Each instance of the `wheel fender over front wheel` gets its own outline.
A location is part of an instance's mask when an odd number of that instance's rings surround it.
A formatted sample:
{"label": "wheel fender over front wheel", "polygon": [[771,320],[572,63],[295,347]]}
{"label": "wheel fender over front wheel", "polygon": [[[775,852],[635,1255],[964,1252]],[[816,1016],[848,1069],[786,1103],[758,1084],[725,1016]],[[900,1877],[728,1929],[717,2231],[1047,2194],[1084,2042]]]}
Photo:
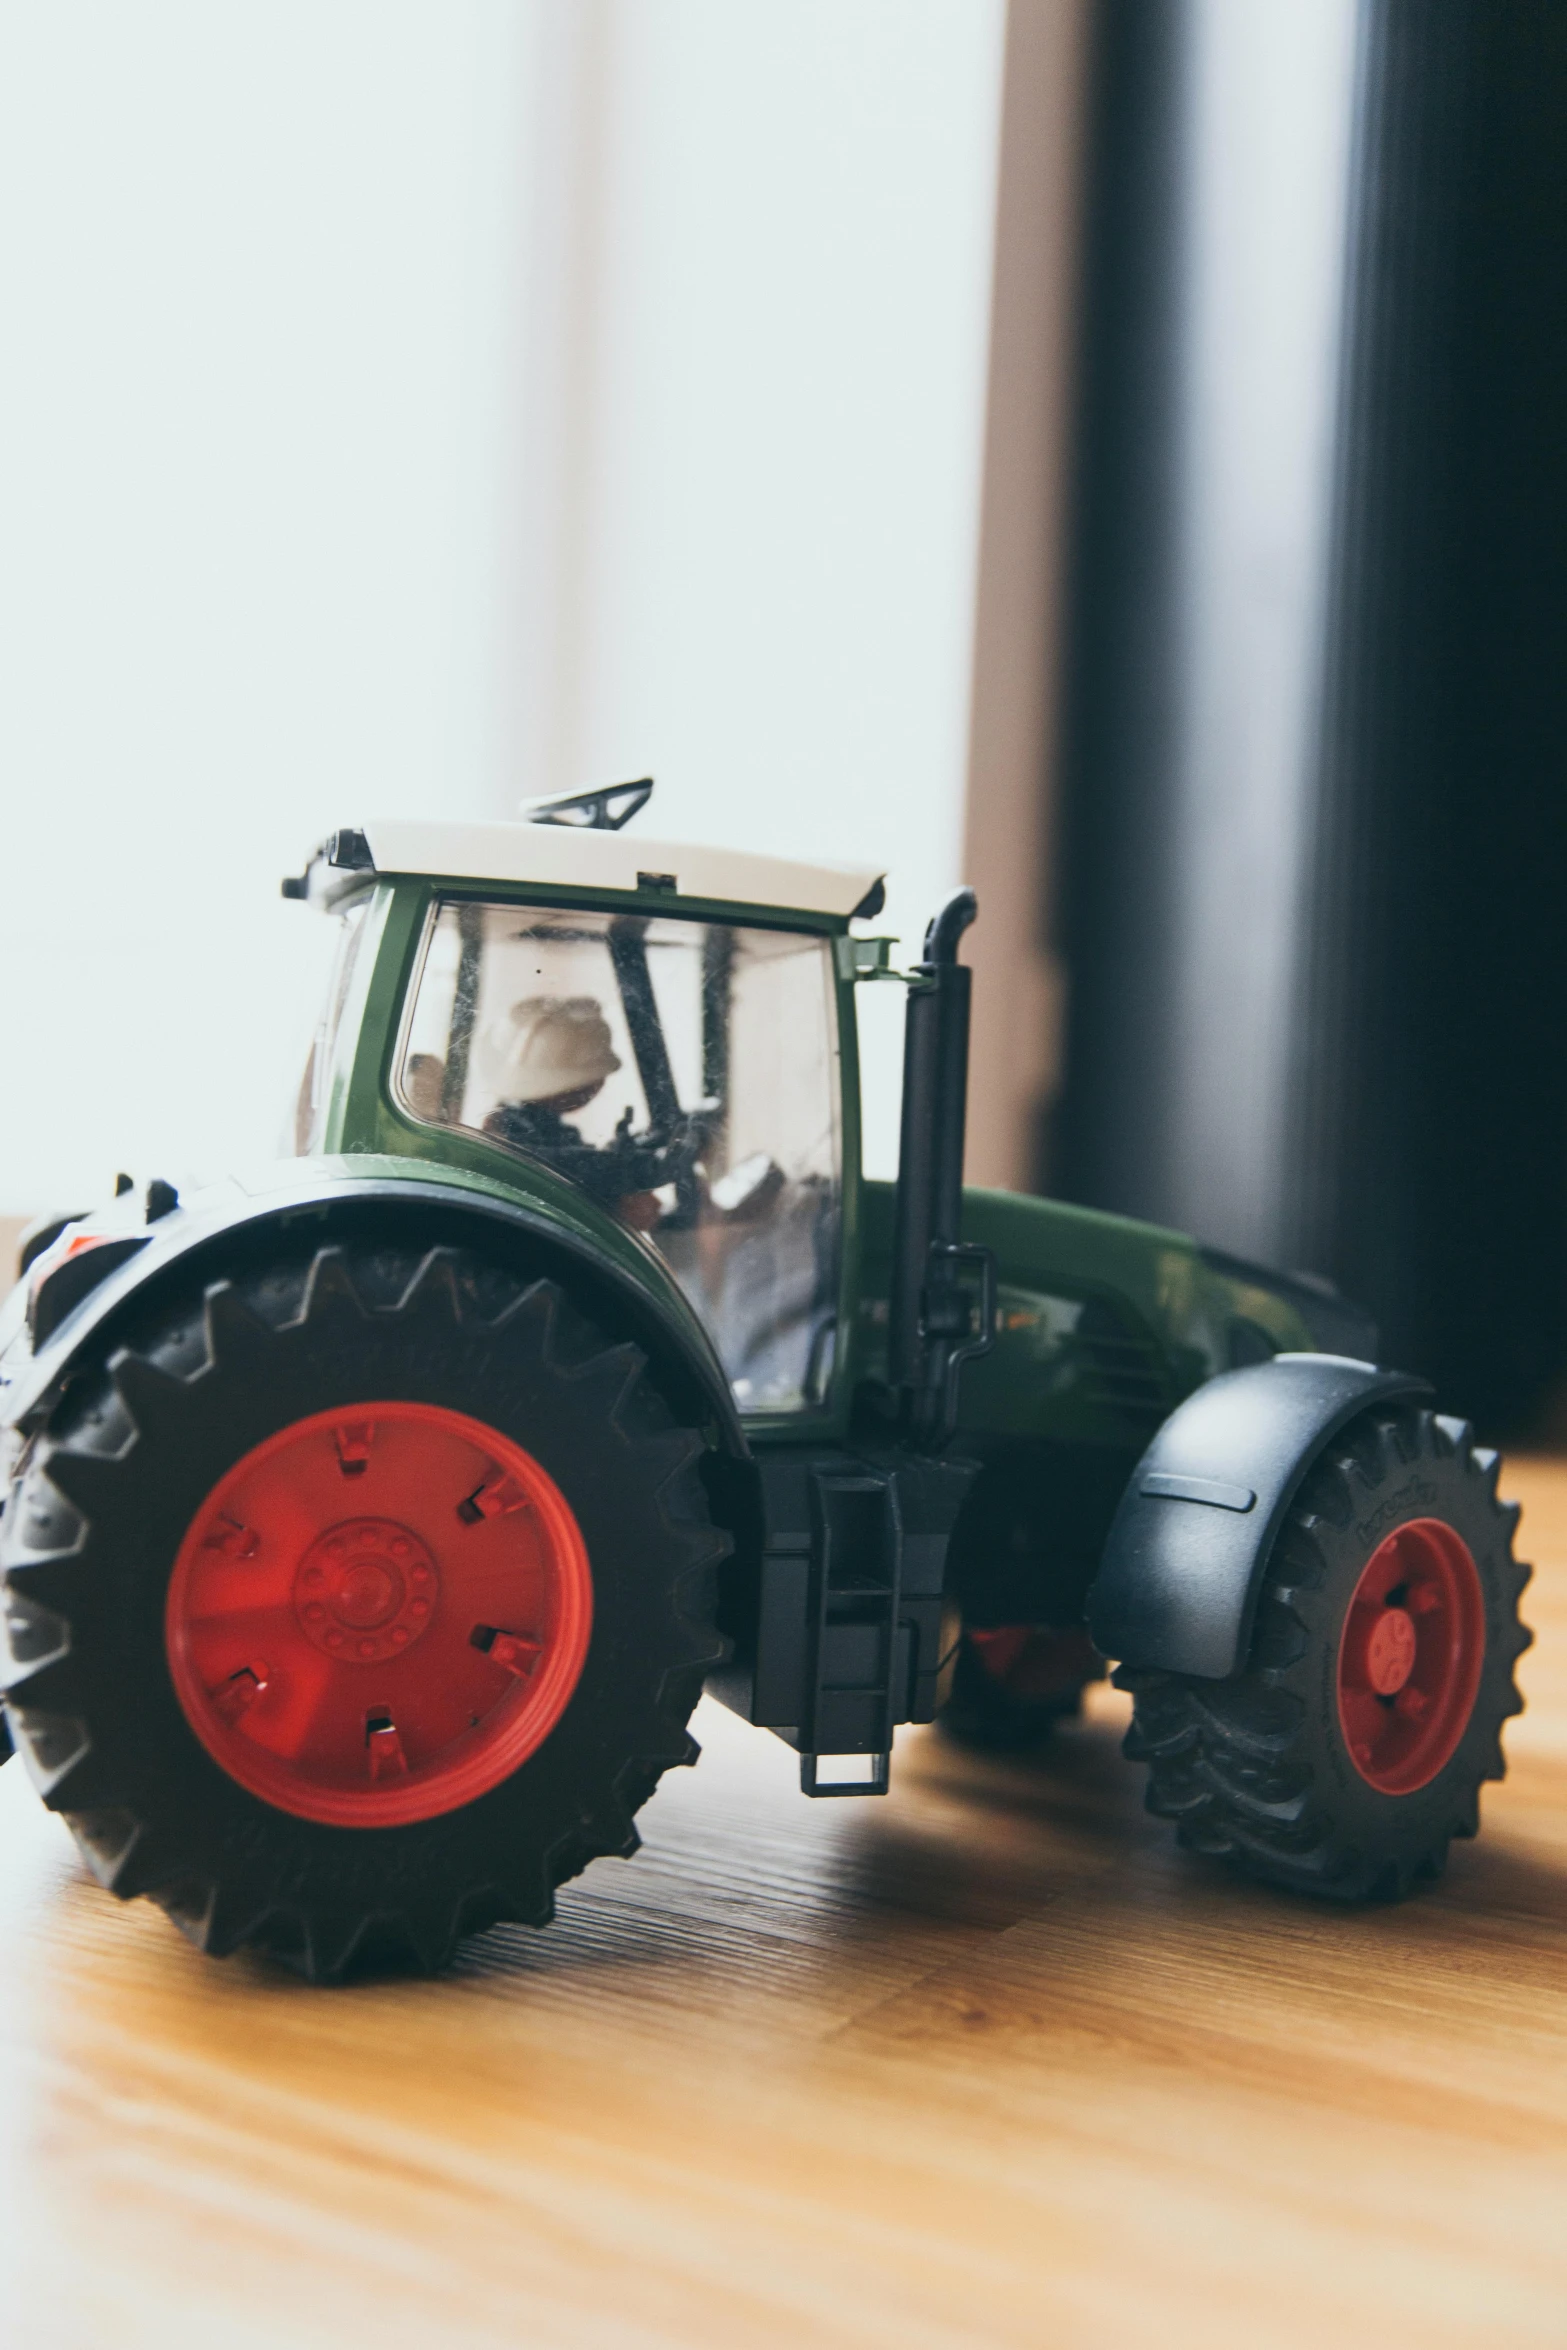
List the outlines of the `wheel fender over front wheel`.
{"label": "wheel fender over front wheel", "polygon": [[1221,1679],[1123,1665],[1114,1678],[1134,1699],[1125,1752],[1149,1765],[1148,1809],[1176,1821],[1181,1841],[1278,1885],[1343,1899],[1398,1896],[1442,1869],[1451,1837],[1476,1834],[1482,1783],[1503,1777],[1502,1725],[1522,1707],[1513,1672],[1531,1638],[1518,1613],[1530,1569],[1512,1556],[1518,1508],[1497,1498],[1498,1456],[1475,1445],[1468,1425],[1413,1406],[1366,1411],[1334,1439],[1306,1476],[1266,1555],[1248,1653],[1240,1669]]}

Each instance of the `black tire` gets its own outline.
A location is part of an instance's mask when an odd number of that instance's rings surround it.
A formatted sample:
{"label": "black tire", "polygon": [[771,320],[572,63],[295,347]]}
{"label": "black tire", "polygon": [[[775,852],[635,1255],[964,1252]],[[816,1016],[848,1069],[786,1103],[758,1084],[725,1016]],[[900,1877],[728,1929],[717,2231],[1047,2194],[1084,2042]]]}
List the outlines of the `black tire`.
{"label": "black tire", "polygon": [[951,1691],[937,1718],[944,1731],[959,1742],[981,1750],[1022,1751],[1048,1743],[1059,1723],[1080,1713],[1083,1690],[1104,1676],[1105,1668],[1085,1634],[1040,1627],[1027,1629],[1021,1651],[1001,1665],[985,1659],[983,1630],[978,1637],[966,1627],[959,1645]]}
{"label": "black tire", "polygon": [[[0,1530],[11,1644],[5,1703],[16,1742],[46,1803],[66,1817],[96,1878],[123,1899],[147,1893],[209,1954],[264,1946],[320,1981],[366,1960],[440,1968],[463,1936],[500,1920],[547,1924],[555,1888],[600,1854],[630,1855],[639,1841],[631,1819],[668,1766],[696,1759],[686,1722],[723,1643],[715,1628],[717,1563],[730,1545],[708,1516],[695,1430],[678,1425],[635,1346],[610,1343],[548,1280],[527,1280],[464,1251],[324,1248],[170,1303],[74,1387],[23,1461]],[[172,1565],[187,1528],[220,1477],[262,1439],[304,1415],[371,1397],[445,1405],[511,1436],[545,1466],[575,1512],[592,1566],[594,1625],[581,1676],[555,1728],[511,1776],[463,1807],[404,1826],[329,1828],[269,1806],[233,1781],[192,1733],[175,1692],[164,1646],[163,1611]]]}
{"label": "black tire", "polygon": [[[1481,1784],[1504,1776],[1501,1727],[1522,1708],[1513,1668],[1533,1637],[1518,1618],[1519,1599],[1531,1571],[1511,1555],[1518,1508],[1496,1499],[1497,1455],[1476,1447],[1466,1424],[1419,1409],[1374,1410],[1352,1424],[1311,1470],[1267,1562],[1248,1667],[1224,1682],[1122,1668],[1113,1679],[1134,1697],[1134,1717],[1124,1752],[1149,1764],[1148,1809],[1177,1823],[1180,1842],[1278,1886],[1336,1899],[1397,1898],[1443,1870],[1450,1838],[1477,1833]],[[1461,1535],[1478,1572],[1484,1610],[1484,1651],[1473,1707],[1453,1753],[1428,1783],[1409,1793],[1383,1793],[1357,1767],[1344,1737],[1337,1695],[1338,1656],[1347,1614],[1363,1572],[1380,1544],[1398,1526],[1433,1518]]]}
{"label": "black tire", "polygon": [[18,1239],[15,1269],[15,1279],[22,1280],[40,1256],[51,1247],[68,1225],[79,1220],[88,1211],[78,1210],[66,1212],[51,1211],[35,1219],[23,1229]]}

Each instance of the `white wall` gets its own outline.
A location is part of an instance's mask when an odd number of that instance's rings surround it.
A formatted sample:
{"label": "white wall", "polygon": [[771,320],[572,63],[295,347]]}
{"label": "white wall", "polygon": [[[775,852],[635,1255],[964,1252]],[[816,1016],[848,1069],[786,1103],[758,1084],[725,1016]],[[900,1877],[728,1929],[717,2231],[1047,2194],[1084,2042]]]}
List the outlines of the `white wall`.
{"label": "white wall", "polygon": [[[0,1136],[0,1209],[90,1197],[116,1166],[181,1173],[269,1151],[316,979],[317,928],[274,891],[321,831],[364,812],[502,813],[522,792],[650,769],[660,777],[661,829],[896,863],[906,930],[957,875],[1000,58],[1001,0],[350,0],[58,0],[0,5],[0,291],[8,353],[0,389],[0,1036],[7,1076]],[[877,1157],[887,1154],[891,1039],[883,1053]]]}
{"label": "white wall", "polygon": [[[926,917],[959,879],[1004,18],[1000,0],[751,0],[581,0],[553,25],[540,90],[545,120],[573,124],[574,176],[543,158],[570,211],[533,208],[549,242],[535,281],[554,292],[552,370],[541,353],[531,382],[538,601],[519,685],[519,766],[531,790],[653,772],[657,829],[893,868],[887,923],[915,954]],[[862,992],[870,1053],[868,1163],[894,1165],[902,991]]]}
{"label": "white wall", "polygon": [[113,1170],[216,1166],[270,1151],[302,1032],[322,926],[278,902],[277,883],[325,828],[364,804],[475,811],[488,799],[500,749],[494,606],[504,530],[494,484],[511,442],[506,342],[514,322],[520,19],[494,0],[432,9],[416,0],[289,0],[215,8],[200,0],[63,0],[44,8],[23,0],[0,15],[0,301],[7,354],[0,389],[0,863],[4,1096],[0,1207],[90,1198]]}

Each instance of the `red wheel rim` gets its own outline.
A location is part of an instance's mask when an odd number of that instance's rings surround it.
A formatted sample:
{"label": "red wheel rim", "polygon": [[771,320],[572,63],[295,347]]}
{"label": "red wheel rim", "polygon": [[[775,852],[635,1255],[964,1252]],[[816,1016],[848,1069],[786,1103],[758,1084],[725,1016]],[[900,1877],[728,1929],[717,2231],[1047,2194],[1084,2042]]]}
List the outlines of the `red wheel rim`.
{"label": "red wheel rim", "polygon": [[193,1518],[174,1564],[166,1608],[166,1645],[174,1687],[191,1728],[226,1774],[273,1807],[332,1826],[388,1826],[432,1817],[478,1798],[533,1755],[562,1715],[581,1674],[592,1627],[592,1580],[580,1528],[562,1493],[536,1459],[493,1429],[460,1413],[421,1403],[367,1403],[294,1421],[248,1453],[217,1483]]}
{"label": "red wheel rim", "polygon": [[1349,1608],[1340,1644],[1337,1679],[1339,1720],[1354,1767],[1371,1786],[1389,1795],[1410,1794],[1430,1783],[1452,1757],[1468,1725],[1477,1693],[1485,1649],[1484,1601],[1479,1576],[1470,1549],[1452,1528],[1435,1519],[1417,1519],[1399,1527],[1380,1543],[1361,1575]]}
{"label": "red wheel rim", "polygon": [[1011,1696],[1024,1703],[1045,1703],[1067,1696],[1104,1671],[1103,1662],[1084,1633],[1023,1625],[995,1627],[965,1627],[965,1638],[988,1676]]}

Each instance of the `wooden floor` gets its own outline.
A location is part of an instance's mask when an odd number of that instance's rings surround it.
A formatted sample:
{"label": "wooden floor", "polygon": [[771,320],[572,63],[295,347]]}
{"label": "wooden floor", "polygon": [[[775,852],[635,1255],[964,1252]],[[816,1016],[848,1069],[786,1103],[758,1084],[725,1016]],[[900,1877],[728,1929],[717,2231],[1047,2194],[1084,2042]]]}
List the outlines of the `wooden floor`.
{"label": "wooden floor", "polygon": [[479,2346],[721,2346],[1198,2345],[1567,2344],[1567,1465],[1516,1469],[1540,1644],[1524,1663],[1531,1710],[1510,1732],[1513,1772],[1442,1885],[1398,1910],[1344,1915],[1245,1887],[1175,1851],[1140,1809],[1140,1774],[1119,1759],[1120,1701],[1107,1694],[1045,1767],[974,1760],[927,1731],[905,1734],[886,1802],[804,1803],[785,1748],[704,1707],[702,1766],[672,1776],[644,1816],[645,1850],[633,1864],[598,1863],[545,1936],[497,1930],[446,1981],[315,1991],[261,1962],[204,1962],[145,1903],[125,1911],[87,1882],[15,1766],[0,1774],[0,2339],[33,2346]]}

